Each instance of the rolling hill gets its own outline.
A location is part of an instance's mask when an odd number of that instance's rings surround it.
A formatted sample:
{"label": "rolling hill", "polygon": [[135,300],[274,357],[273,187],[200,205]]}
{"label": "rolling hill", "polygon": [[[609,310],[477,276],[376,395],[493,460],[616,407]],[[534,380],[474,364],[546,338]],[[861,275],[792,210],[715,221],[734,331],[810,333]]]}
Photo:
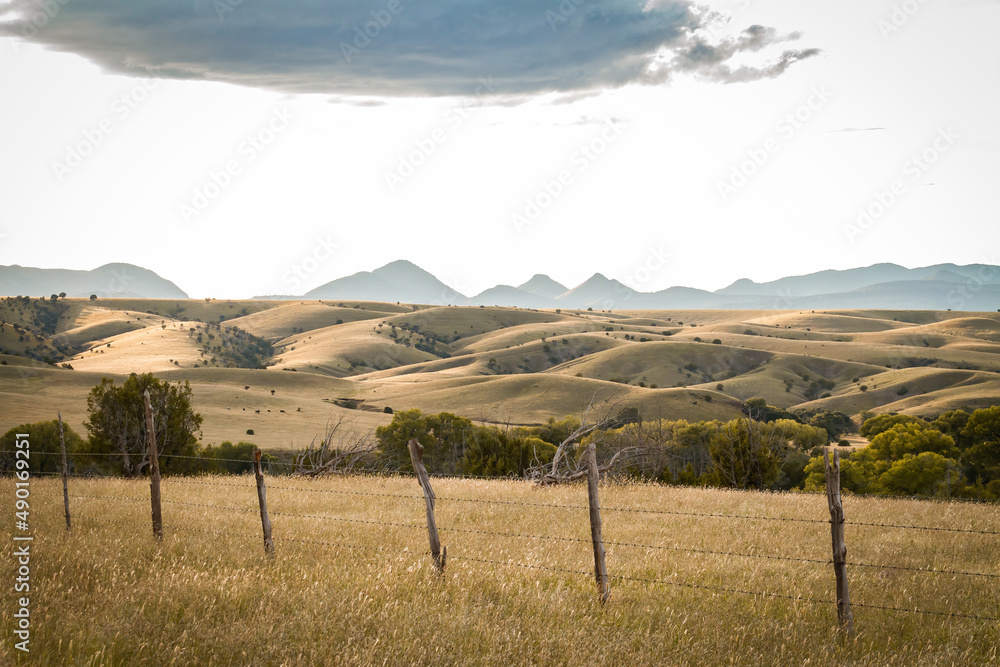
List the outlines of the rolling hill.
{"label": "rolling hill", "polygon": [[265,447],[301,447],[318,434],[329,419],[347,415],[363,430],[391,421],[394,410],[450,411],[470,418],[507,423],[534,423],[581,412],[589,403],[635,407],[647,418],[728,419],[742,401],[759,396],[787,410],[826,409],[857,415],[861,410],[892,411],[930,416],[955,408],[973,409],[1000,403],[1000,313],[917,310],[601,310],[419,305],[370,301],[259,301],[22,298],[0,300],[0,429],[50,418],[59,410],[74,429],[82,431],[88,390],[102,379],[152,371],[167,380],[191,382],[196,408],[205,416],[203,439],[206,443],[249,439]]}

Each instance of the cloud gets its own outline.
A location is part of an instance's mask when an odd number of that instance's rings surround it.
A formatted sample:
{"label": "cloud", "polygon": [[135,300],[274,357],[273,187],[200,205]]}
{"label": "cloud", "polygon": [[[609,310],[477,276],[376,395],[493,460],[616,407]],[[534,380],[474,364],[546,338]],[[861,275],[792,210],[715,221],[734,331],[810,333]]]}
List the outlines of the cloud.
{"label": "cloud", "polygon": [[737,36],[709,40],[704,32],[717,17],[689,0],[647,2],[643,0],[378,0],[363,3],[345,0],[288,0],[280,3],[263,0],[14,0],[0,9],[0,34],[21,37],[57,50],[79,54],[115,73],[154,70],[160,77],[216,81],[294,93],[319,93],[338,96],[401,96],[480,95],[483,79],[496,83],[491,93],[508,96],[579,92],[614,88],[629,84],[661,85],[681,73],[727,84],[778,76],[795,62],[816,55],[817,49],[787,50],[761,66],[733,65],[735,57],[799,38],[796,32],[782,37],[772,28],[752,25]]}

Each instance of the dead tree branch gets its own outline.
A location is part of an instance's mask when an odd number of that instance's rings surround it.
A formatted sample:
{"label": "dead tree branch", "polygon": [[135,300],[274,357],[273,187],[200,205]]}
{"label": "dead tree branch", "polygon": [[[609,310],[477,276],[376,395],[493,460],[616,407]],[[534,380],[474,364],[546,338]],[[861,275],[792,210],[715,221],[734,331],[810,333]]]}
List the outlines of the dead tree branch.
{"label": "dead tree branch", "polygon": [[313,477],[337,473],[342,474],[352,471],[357,466],[373,459],[377,454],[378,443],[372,432],[362,432],[350,427],[354,421],[342,415],[335,420],[330,419],[327,423],[324,435],[317,445],[316,438],[303,450],[296,454],[293,476],[308,476]]}

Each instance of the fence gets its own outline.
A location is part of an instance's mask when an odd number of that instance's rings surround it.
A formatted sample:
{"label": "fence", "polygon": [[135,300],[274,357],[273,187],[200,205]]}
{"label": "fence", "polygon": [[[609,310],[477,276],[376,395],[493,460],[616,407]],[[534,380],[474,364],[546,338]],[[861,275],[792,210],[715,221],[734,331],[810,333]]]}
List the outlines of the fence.
{"label": "fence", "polygon": [[[265,477],[258,450],[252,478],[237,476],[224,479],[150,476],[150,494],[121,496],[86,494],[72,489],[66,464],[62,473],[42,473],[62,476],[67,530],[80,530],[81,524],[112,523],[135,528],[137,523],[79,511],[79,505],[92,508],[98,503],[149,503],[153,537],[163,539],[164,531],[189,531],[251,539],[262,545],[265,558],[273,558],[283,542],[390,553],[385,546],[282,535],[296,518],[369,527],[413,530],[417,534],[426,532],[427,550],[406,550],[410,555],[422,553],[430,556],[436,570],[443,573],[450,560],[593,578],[602,604],[611,598],[615,586],[627,583],[649,586],[670,586],[705,592],[734,594],[837,607],[839,627],[846,633],[853,633],[853,609],[865,609],[992,622],[1000,621],[1000,617],[863,602],[851,598],[848,572],[869,570],[907,572],[928,576],[967,577],[992,584],[1000,574],[928,566],[916,567],[897,563],[849,562],[844,527],[900,531],[941,532],[956,538],[969,534],[993,539],[1000,531],[942,526],[847,520],[840,497],[838,453],[827,466],[829,518],[760,515],[740,512],[707,512],[659,507],[628,507],[600,504],[600,496],[613,485],[600,481],[595,466],[588,466],[587,503],[549,503],[479,497],[435,496],[432,479],[422,465],[420,446],[411,445],[416,481],[421,494],[358,491],[348,476],[333,479],[338,488],[310,488],[312,481],[290,477]],[[682,520],[748,522],[810,526],[825,533],[829,526],[832,549],[828,558],[808,558],[776,553],[676,546],[629,540],[605,540],[604,519],[614,528],[619,517],[627,516],[672,517]],[[608,562],[606,550],[642,549],[654,553],[685,553],[832,568],[831,588],[837,593],[829,599],[725,585],[710,581],[680,581],[671,576],[634,576],[615,572],[615,561]],[[467,527],[439,523],[436,513],[440,505],[521,508],[550,514],[572,510],[589,513],[590,538],[539,534],[486,525]],[[422,506],[426,513],[426,522],[381,521],[350,514],[308,513],[268,507],[268,491],[367,497],[412,508]],[[595,567],[590,571],[548,562],[529,562],[500,558],[464,548],[462,536],[481,535],[521,542],[535,540],[552,544],[579,545],[581,554],[592,550]],[[192,526],[190,521],[173,520],[183,507],[246,514],[248,528],[259,519],[257,535]],[[230,497],[235,489],[256,490],[256,507],[195,502],[175,490],[197,485],[225,488]],[[161,485],[167,485],[167,494],[161,493]]]}

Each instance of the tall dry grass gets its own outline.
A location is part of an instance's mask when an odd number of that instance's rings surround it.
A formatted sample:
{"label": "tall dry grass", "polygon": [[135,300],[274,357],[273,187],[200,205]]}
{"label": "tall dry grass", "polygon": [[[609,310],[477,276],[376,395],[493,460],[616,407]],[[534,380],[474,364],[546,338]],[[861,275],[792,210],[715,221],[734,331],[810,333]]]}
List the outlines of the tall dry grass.
{"label": "tall dry grass", "polygon": [[[267,479],[277,557],[264,558],[253,477],[217,477],[163,480],[165,539],[157,544],[150,531],[148,481],[71,479],[72,533],[65,532],[59,479],[33,479],[32,639],[27,659],[12,648],[10,618],[15,602],[13,582],[0,586],[6,626],[0,662],[53,665],[628,664],[824,664],[877,665],[996,664],[1000,622],[854,607],[856,635],[848,640],[838,633],[826,498],[813,495],[778,495],[632,484],[601,487],[608,568],[612,578],[612,600],[603,608],[597,600],[584,485],[540,489],[520,482],[434,479],[438,523],[449,557],[444,576],[437,576],[428,553],[423,500],[413,478]],[[847,525],[848,562],[955,570],[995,575],[988,577],[848,566],[852,597],[855,603],[1000,618],[1000,549],[996,535]],[[1000,531],[998,506],[846,497],[847,521]],[[816,520],[806,522],[615,511],[611,508]],[[13,511],[13,484],[3,480],[0,505]],[[818,563],[706,552],[812,559]],[[552,540],[492,533],[561,537]],[[8,545],[13,520],[3,522]]]}

